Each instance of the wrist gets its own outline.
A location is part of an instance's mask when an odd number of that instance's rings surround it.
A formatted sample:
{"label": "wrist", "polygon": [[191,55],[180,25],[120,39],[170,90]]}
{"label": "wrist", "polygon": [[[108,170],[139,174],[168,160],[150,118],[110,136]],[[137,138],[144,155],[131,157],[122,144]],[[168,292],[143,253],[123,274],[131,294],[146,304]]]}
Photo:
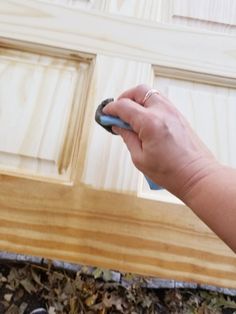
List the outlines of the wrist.
{"label": "wrist", "polygon": [[208,159],[209,158],[200,158],[186,167],[183,171],[183,176],[186,175],[185,179],[183,179],[183,183],[180,189],[179,197],[185,204],[189,205],[194,203],[203,190],[207,189],[206,188],[213,179],[213,181],[217,180],[217,176],[219,176],[222,172],[224,168],[219,162],[212,158]]}

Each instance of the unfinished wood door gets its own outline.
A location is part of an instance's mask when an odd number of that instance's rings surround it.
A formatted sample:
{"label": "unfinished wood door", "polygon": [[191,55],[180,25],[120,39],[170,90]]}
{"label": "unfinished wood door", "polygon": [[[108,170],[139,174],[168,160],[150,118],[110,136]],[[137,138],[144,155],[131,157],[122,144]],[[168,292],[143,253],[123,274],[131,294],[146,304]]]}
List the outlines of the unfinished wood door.
{"label": "unfinished wood door", "polygon": [[[94,122],[94,110],[104,98],[118,96],[123,90],[140,83],[150,84],[166,93],[187,116],[199,133],[203,120],[205,141],[214,148],[222,160],[235,166],[235,105],[236,41],[233,34],[235,27],[235,16],[215,16],[202,15],[202,9],[196,10],[193,15],[188,1],[164,1],[46,0],[9,0],[0,2],[0,216],[0,249],[4,250],[93,265],[165,278],[192,281],[230,287],[236,287],[236,260],[232,251],[215,235],[183,204],[165,191],[153,193],[146,186],[142,175],[133,166],[128,153],[120,138],[108,134]],[[201,29],[187,28],[182,22],[196,28],[194,21],[201,24]],[[210,15],[212,1],[206,1],[207,7]],[[205,26],[210,21],[213,25],[210,31]],[[227,24],[230,31],[223,35]],[[204,102],[199,105],[199,100],[203,95]]]}

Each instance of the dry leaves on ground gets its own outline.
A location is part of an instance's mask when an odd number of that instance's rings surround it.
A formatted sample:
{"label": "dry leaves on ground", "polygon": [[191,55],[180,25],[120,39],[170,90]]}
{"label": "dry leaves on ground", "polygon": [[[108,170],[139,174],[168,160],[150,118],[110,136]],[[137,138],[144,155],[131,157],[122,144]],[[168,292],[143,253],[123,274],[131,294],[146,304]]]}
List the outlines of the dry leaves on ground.
{"label": "dry leaves on ground", "polygon": [[116,282],[111,282],[110,279],[109,271],[98,269],[91,275],[84,274],[83,269],[76,274],[54,269],[50,265],[46,266],[41,266],[29,264],[0,264],[0,313],[13,314],[28,314],[33,309],[39,306],[43,306],[48,309],[49,314],[95,314],[117,314],[121,313],[134,314],[155,314],[160,313],[165,314],[169,313],[178,314],[216,314],[225,313],[229,314],[236,313],[236,304],[234,299],[218,293],[185,289],[147,289],[143,287],[145,279],[141,278],[127,288]]}

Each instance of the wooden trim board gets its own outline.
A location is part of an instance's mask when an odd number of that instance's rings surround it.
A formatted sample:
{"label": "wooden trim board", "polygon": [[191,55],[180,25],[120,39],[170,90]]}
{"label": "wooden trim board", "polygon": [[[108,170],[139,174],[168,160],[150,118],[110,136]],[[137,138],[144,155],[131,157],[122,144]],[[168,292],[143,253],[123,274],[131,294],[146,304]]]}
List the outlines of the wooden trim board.
{"label": "wooden trim board", "polygon": [[226,36],[222,34],[184,29],[151,22],[138,21],[123,17],[111,16],[107,14],[66,8],[30,0],[19,0],[9,1],[0,1],[0,42],[11,39],[37,43],[42,45],[60,47],[88,53],[105,54],[138,60],[168,67],[185,69],[205,73],[235,78],[236,68],[236,44],[235,35],[230,35]]}

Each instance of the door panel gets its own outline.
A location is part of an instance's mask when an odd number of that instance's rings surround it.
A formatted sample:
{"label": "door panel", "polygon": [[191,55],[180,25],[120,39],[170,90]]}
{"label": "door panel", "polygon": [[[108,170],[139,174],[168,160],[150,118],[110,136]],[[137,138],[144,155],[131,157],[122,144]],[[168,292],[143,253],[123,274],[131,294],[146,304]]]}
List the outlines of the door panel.
{"label": "door panel", "polygon": [[64,182],[70,182],[72,175],[72,166],[73,154],[75,143],[75,135],[81,127],[81,114],[84,110],[82,98],[87,88],[90,65],[88,61],[68,59],[55,56],[48,56],[47,54],[22,51],[23,50],[1,48],[0,55],[0,102],[1,106],[0,125],[0,167],[2,172],[17,175],[38,177],[46,180],[55,179]]}
{"label": "door panel", "polygon": [[[76,2],[59,2],[63,5],[54,5],[47,1],[21,0],[0,1],[0,79],[4,87],[0,86],[0,106],[4,117],[1,128],[1,156],[8,154],[0,169],[0,249],[47,257],[167,278],[193,281],[221,286],[236,287],[236,261],[234,253],[184,205],[138,197],[138,173],[133,166],[127,151],[119,138],[108,134],[94,123],[94,112],[98,104],[105,98],[118,96],[121,91],[141,82],[150,84],[165,89],[171,81],[170,94],[182,105],[186,94],[198,96],[201,91],[193,92],[191,82],[204,78],[199,84],[208,84],[213,77],[214,85],[220,86],[220,100],[226,89],[234,96],[236,65],[236,42],[234,36],[163,25],[147,19],[130,18],[115,15],[104,8],[105,1],[82,1],[85,5],[82,9],[73,6]],[[54,168],[41,165],[49,161]],[[128,3],[122,2],[123,11]],[[8,78],[14,74],[14,79]]]}
{"label": "door panel", "polygon": [[234,0],[228,0],[224,1],[218,0],[201,0],[197,1],[193,0],[168,0],[168,5],[166,1],[166,5],[169,9],[165,11],[165,13],[163,16],[163,21],[173,24],[198,28],[221,33],[236,34],[236,4]]}
{"label": "door panel", "polygon": [[[175,73],[169,69],[155,67],[155,77],[153,82],[153,86],[158,89],[172,101],[187,119],[192,127],[207,146],[221,163],[236,168],[236,147],[235,140],[236,128],[235,124],[236,106],[236,89],[235,80],[228,80],[215,76],[207,76],[185,71],[175,71]],[[155,191],[150,190],[143,175],[140,175],[139,196],[151,199],[181,203],[178,199],[166,191],[161,190]]]}
{"label": "door panel", "polygon": [[[119,136],[113,136],[95,123],[91,123],[90,135],[89,140],[88,150],[86,154],[86,163],[84,167],[83,177],[82,182],[95,188],[102,189],[108,189],[114,191],[123,191],[127,193],[137,193],[139,171],[134,167],[127,149]],[[144,82],[152,84],[152,69],[150,64],[124,59],[99,55],[96,60],[96,64],[94,74],[96,81],[96,99],[93,104],[93,113],[102,100],[113,97],[118,97],[121,92],[128,88]]]}
{"label": "door panel", "polygon": [[[236,168],[236,144],[235,142],[236,126],[234,122],[234,118],[236,115],[236,89],[188,81],[164,78],[157,78],[154,85],[157,86],[175,103],[177,107],[185,116],[196,131],[199,136],[221,162]],[[183,104],[183,98],[185,101]],[[185,105],[186,101],[188,105]]]}

